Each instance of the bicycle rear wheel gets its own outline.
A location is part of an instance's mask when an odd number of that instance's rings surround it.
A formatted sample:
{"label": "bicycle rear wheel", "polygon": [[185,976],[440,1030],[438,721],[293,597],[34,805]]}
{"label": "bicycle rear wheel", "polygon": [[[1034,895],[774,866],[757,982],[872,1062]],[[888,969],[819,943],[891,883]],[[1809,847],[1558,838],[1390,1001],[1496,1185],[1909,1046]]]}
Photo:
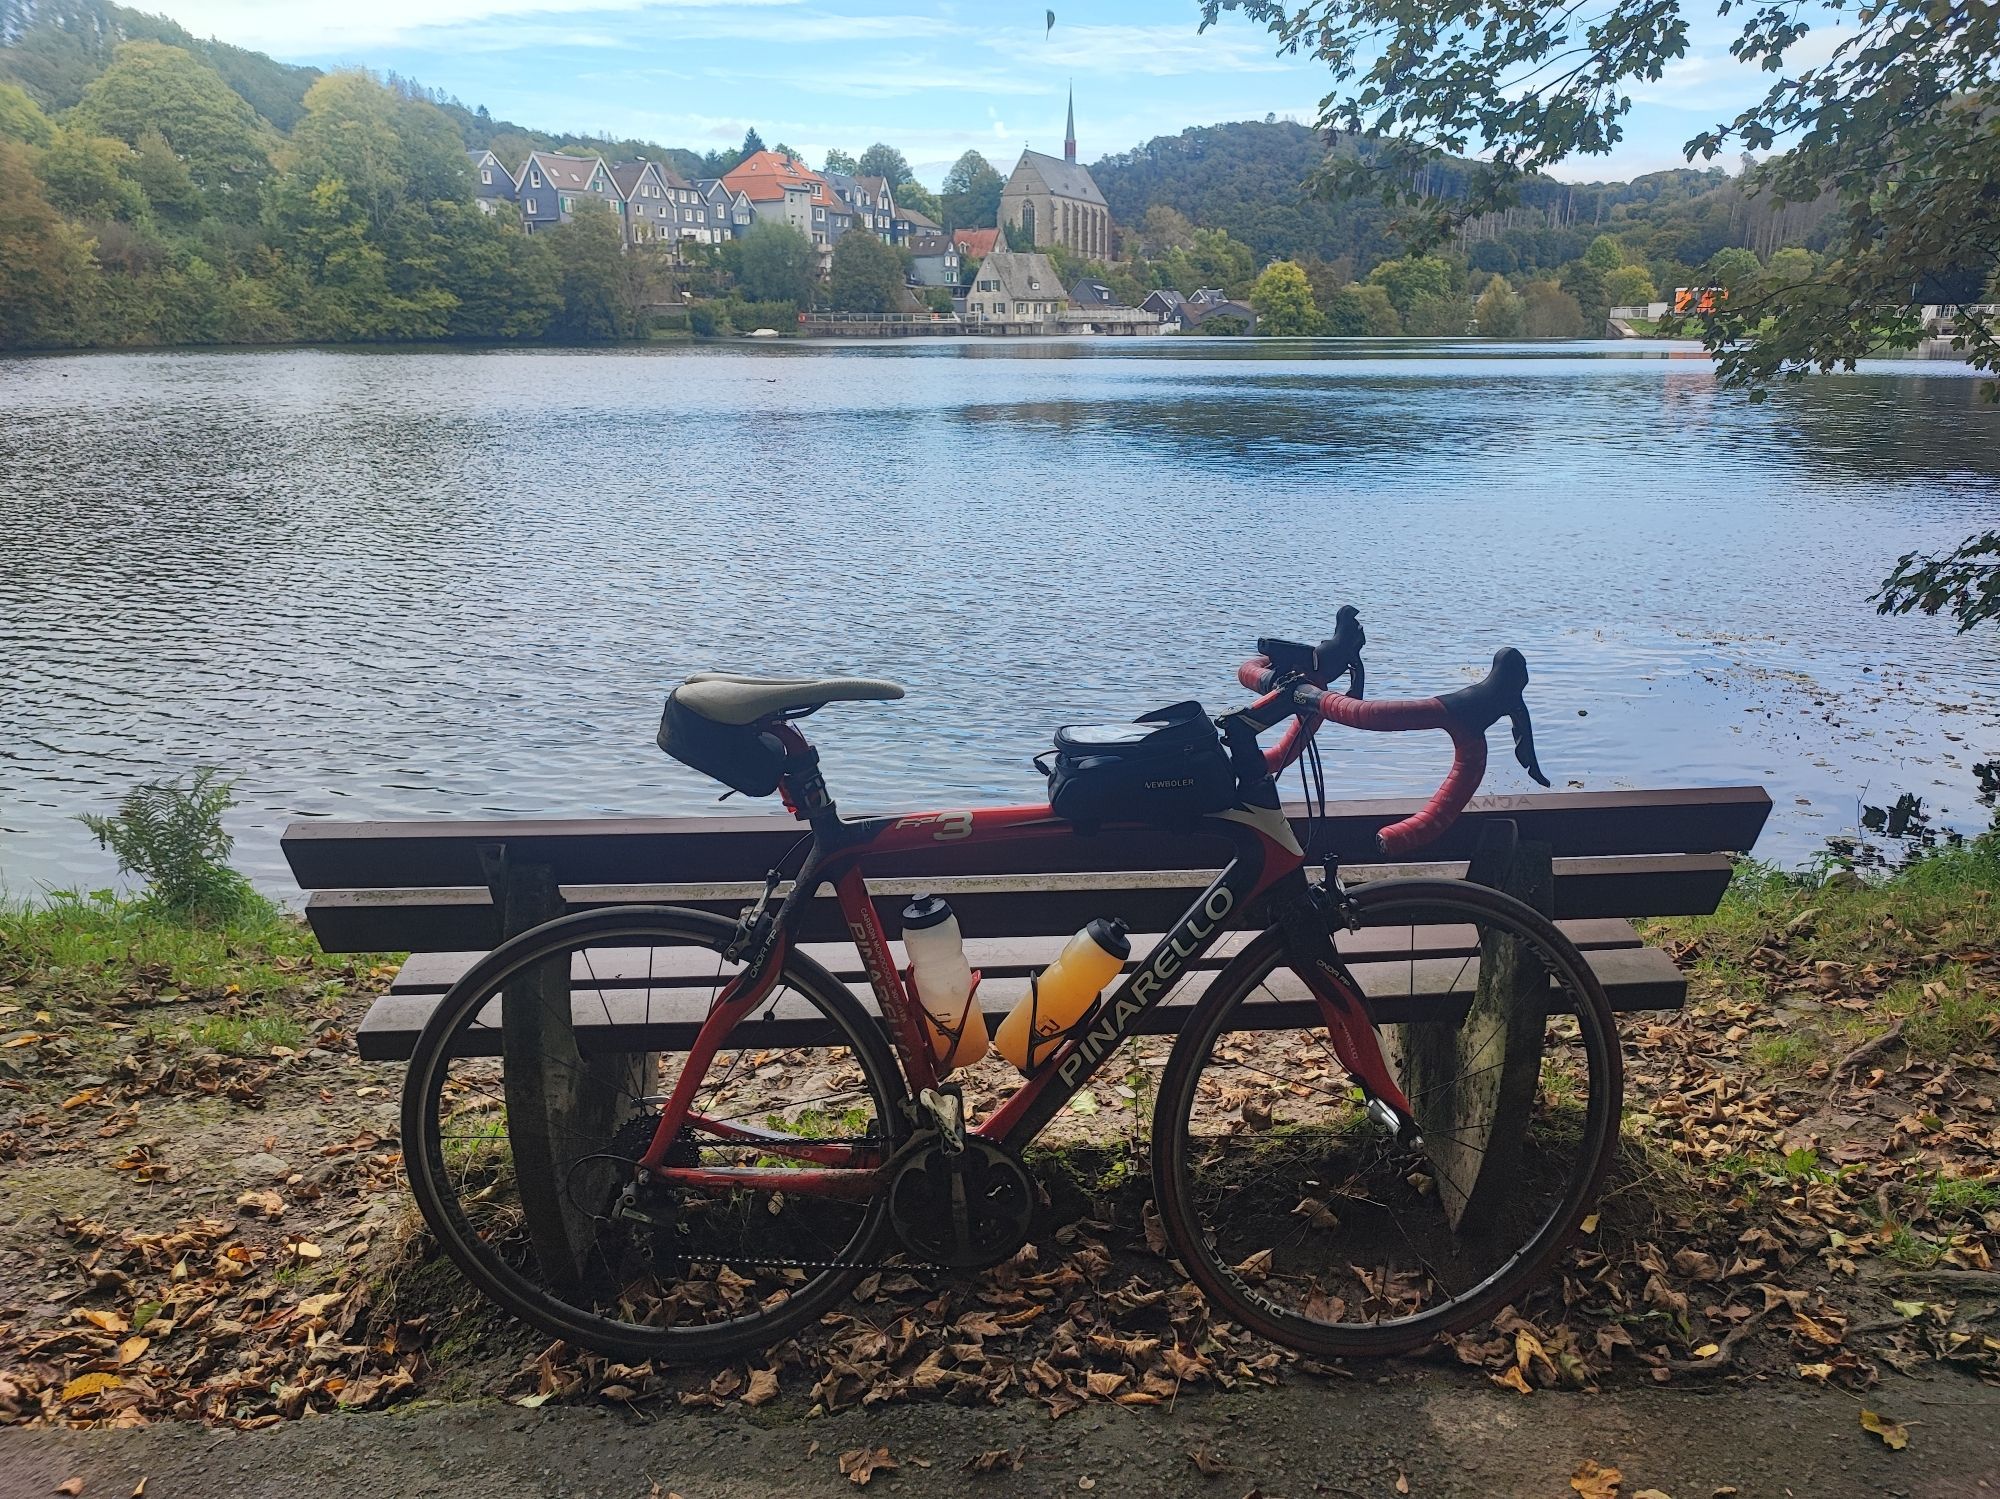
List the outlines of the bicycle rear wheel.
{"label": "bicycle rear wheel", "polygon": [[[818,1315],[845,1293],[886,1239],[884,1197],[842,1201],[783,1189],[786,1169],[810,1165],[771,1146],[862,1146],[885,1156],[903,1131],[904,1082],[880,1028],[843,985],[802,955],[792,954],[760,1013],[783,1021],[782,1044],[724,1049],[712,1061],[695,1096],[694,1112],[722,1129],[687,1128],[671,1149],[670,1165],[776,1168],[759,1188],[649,1189],[642,1198],[624,1197],[686,1059],[681,1053],[639,1051],[629,1024],[696,1026],[740,966],[722,956],[735,926],[709,914],[674,908],[622,907],[562,917],[513,938],[471,968],[445,995],[420,1035],[402,1096],[407,1170],[423,1216],[458,1267],[491,1299],[549,1333],[618,1358],[718,1358],[762,1348]],[[575,1043],[558,1033],[527,1048],[499,1028],[504,995],[513,990],[552,1014],[551,991],[572,1008]],[[541,1143],[523,1131],[532,1111],[511,1118],[504,1063],[572,1095]],[[726,1137],[720,1130],[749,1128],[765,1138]]]}
{"label": "bicycle rear wheel", "polygon": [[[1273,1005],[1307,998],[1275,928],[1254,941],[1216,977],[1179,1036],[1156,1101],[1154,1183],[1163,1225],[1190,1275],[1220,1310],[1266,1338],[1324,1357],[1406,1353],[1496,1313],[1542,1278],[1593,1202],[1616,1145],[1622,1090],[1620,1055],[1609,1005],[1586,960],[1551,922],[1515,898],[1456,880],[1383,881],[1354,891],[1377,998],[1401,991],[1438,1018],[1382,1027],[1383,1048],[1427,1135],[1423,1146],[1401,1144],[1370,1116],[1360,1090],[1335,1057],[1324,1027],[1257,1030]],[[1488,1134],[1465,1121],[1480,1113],[1503,1122]]]}

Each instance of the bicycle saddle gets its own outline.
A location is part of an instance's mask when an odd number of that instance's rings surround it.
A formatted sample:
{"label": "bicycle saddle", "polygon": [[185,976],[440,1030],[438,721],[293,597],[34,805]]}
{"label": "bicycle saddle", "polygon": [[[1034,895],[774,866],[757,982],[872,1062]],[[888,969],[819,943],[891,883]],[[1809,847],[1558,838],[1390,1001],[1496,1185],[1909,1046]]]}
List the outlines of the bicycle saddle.
{"label": "bicycle saddle", "polygon": [[675,700],[692,712],[719,724],[742,726],[779,714],[806,712],[832,702],[896,700],[906,696],[903,686],[886,680],[840,677],[794,677],[764,678],[720,672],[700,672],[692,675],[672,694]]}

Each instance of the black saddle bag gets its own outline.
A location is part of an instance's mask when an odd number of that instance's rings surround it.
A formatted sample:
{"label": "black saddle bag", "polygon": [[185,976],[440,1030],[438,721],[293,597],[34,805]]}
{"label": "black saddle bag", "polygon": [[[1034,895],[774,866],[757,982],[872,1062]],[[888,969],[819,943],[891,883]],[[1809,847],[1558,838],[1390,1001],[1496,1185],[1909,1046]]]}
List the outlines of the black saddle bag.
{"label": "black saddle bag", "polygon": [[748,796],[767,796],[776,791],[786,755],[778,739],[752,725],[727,725],[702,717],[669,695],[656,741],[669,756]]}
{"label": "black saddle bag", "polygon": [[1065,726],[1056,731],[1053,750],[1036,759],[1037,768],[1048,774],[1050,806],[1059,817],[1083,823],[1133,821],[1172,824],[1231,807],[1237,799],[1236,778],[1218,732],[1199,702],[1187,701],[1150,713],[1130,724]]}

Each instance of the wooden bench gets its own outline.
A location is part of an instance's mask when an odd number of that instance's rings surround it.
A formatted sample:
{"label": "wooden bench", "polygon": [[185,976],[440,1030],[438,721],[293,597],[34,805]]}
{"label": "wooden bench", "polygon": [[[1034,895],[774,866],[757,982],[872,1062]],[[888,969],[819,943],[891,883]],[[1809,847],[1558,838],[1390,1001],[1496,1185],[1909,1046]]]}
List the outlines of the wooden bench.
{"label": "wooden bench", "polygon": [[[570,820],[294,823],[281,844],[308,901],[307,917],[322,946],[331,952],[406,951],[412,954],[364,1020],[357,1042],[365,1060],[405,1060],[439,996],[478,956],[518,929],[558,912],[637,902],[682,905],[733,917],[759,893],[763,876],[800,838],[800,826],[784,816]],[[1728,884],[1735,854],[1750,850],[1771,809],[1764,789],[1756,786],[1479,797],[1424,864],[1384,865],[1373,852],[1375,831],[1415,810],[1417,802],[1383,799],[1333,803],[1319,826],[1319,847],[1338,858],[1347,882],[1418,873],[1464,876],[1475,851],[1505,822],[1518,829],[1521,855],[1508,882],[1554,916],[1588,957],[1617,1010],[1672,1010],[1685,1000],[1685,982],[1668,955],[1643,945],[1629,918],[1710,913]],[[958,915],[972,965],[994,979],[1021,978],[1042,968],[1076,929],[1097,914],[1124,918],[1141,953],[1191,905],[1225,855],[1219,843],[1139,830],[974,848],[950,844],[882,862],[869,880],[889,932],[912,894],[944,894]],[[1341,943],[1380,1023],[1433,1019],[1467,1000],[1473,933],[1443,928],[1342,934]],[[574,988],[575,1040],[581,1050],[684,1051],[701,1022],[713,971],[676,970],[652,973],[643,1010],[601,1004],[602,995]],[[873,1009],[865,975],[828,891],[808,906],[801,941]],[[1212,975],[1248,938],[1238,933],[1219,944],[1145,1021],[1152,1032],[1173,1032]],[[801,1016],[781,1005],[737,1029],[744,1046],[798,1045]],[[1256,1013],[1260,1028],[1285,1029],[1313,1023],[1311,1003],[1282,986]],[[1019,987],[996,983],[988,1022],[997,1025]],[[1297,830],[1307,833],[1303,808],[1290,808]],[[670,1003],[675,987],[689,990],[687,1004]]]}

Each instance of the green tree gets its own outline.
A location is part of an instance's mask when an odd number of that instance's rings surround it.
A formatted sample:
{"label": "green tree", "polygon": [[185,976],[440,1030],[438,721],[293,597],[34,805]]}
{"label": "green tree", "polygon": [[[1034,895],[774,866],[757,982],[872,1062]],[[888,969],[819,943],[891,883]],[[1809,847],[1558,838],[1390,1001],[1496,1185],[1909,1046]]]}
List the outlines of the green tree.
{"label": "green tree", "polygon": [[1576,298],[1553,281],[1533,281],[1522,292],[1522,333],[1525,337],[1541,339],[1582,337],[1586,330],[1585,315]]}
{"label": "green tree", "polygon": [[797,230],[776,223],[764,222],[754,225],[743,240],[732,242],[734,269],[738,285],[746,299],[755,302],[788,302],[801,309],[809,306],[817,283],[817,252],[809,240]]}
{"label": "green tree", "polygon": [[51,204],[69,217],[93,220],[115,219],[130,222],[147,217],[149,202],[135,180],[138,159],[133,149],[120,140],[65,126],[58,128],[37,166]]}
{"label": "green tree", "polygon": [[1642,266],[1622,266],[1604,274],[1604,290],[1612,306],[1647,305],[1659,299],[1657,287],[1650,273]]}
{"label": "green tree", "polygon": [[29,94],[13,83],[0,81],[0,139],[38,147],[46,146],[50,143],[53,127],[41,108]]}
{"label": "green tree", "polygon": [[1791,287],[1812,279],[1818,272],[1818,258],[1809,250],[1799,247],[1786,247],[1772,252],[1765,265],[1761,283],[1774,287]]}
{"label": "green tree", "polygon": [[1374,267],[1368,278],[1369,282],[1383,287],[1399,314],[1407,317],[1412,306],[1421,298],[1443,298],[1452,292],[1453,272],[1449,263],[1436,256],[1412,256],[1383,262]]}
{"label": "green tree", "polygon": [[609,211],[584,211],[546,234],[557,270],[556,285],[561,304],[549,326],[550,336],[575,342],[621,340],[633,337],[637,330],[637,309],[632,303],[622,261],[624,255],[623,234]]}
{"label": "green tree", "polygon": [[1583,263],[1597,270],[1607,272],[1617,269],[1625,264],[1624,252],[1620,243],[1609,235],[1601,234],[1592,240],[1582,257]]}
{"label": "green tree", "polygon": [[23,147],[0,139],[0,349],[72,342],[77,336],[79,311],[89,297],[95,275],[89,241],[65,224],[47,200]]}
{"label": "green tree", "polygon": [[141,132],[135,145],[132,172],[135,180],[151,206],[156,212],[172,220],[190,220],[198,215],[201,207],[201,194],[185,164],[158,130],[149,128]]}
{"label": "green tree", "polygon": [[1560,288],[1575,299],[1589,336],[1601,336],[1605,330],[1611,301],[1604,272],[1583,261],[1578,261],[1564,268],[1559,277]]}
{"label": "green tree", "polygon": [[1157,257],[1177,249],[1188,250],[1195,244],[1195,226],[1187,216],[1169,204],[1155,203],[1147,207],[1139,232],[1139,243],[1146,254]]}
{"label": "green tree", "polygon": [[747,129],[737,157],[737,164],[765,150],[764,141],[754,127]]}
{"label": "green tree", "polygon": [[1401,319],[1385,288],[1378,283],[1351,283],[1343,288],[1325,315],[1326,332],[1336,336],[1351,337],[1394,337],[1402,331]]}
{"label": "green tree", "polygon": [[1739,247],[1730,247],[1717,252],[1703,268],[1709,283],[1723,287],[1733,294],[1752,291],[1762,276],[1763,266],[1753,251]]}
{"label": "green tree", "polygon": [[1258,277],[1250,295],[1250,303],[1258,315],[1257,332],[1269,336],[1311,336],[1321,331],[1322,319],[1313,297],[1311,285],[1303,268],[1294,262],[1280,261],[1268,266]]}
{"label": "green tree", "polygon": [[1479,333],[1484,337],[1505,339],[1520,337],[1523,324],[1523,303],[1505,277],[1495,276],[1481,293],[1474,312]]}
{"label": "green tree", "polygon": [[360,70],[331,73],[314,83],[304,97],[304,113],[281,160],[286,169],[311,182],[337,177],[366,212],[372,228],[379,232],[402,203],[471,199],[471,172],[455,127],[436,106],[402,97]]}
{"label": "green tree", "polygon": [[902,152],[884,143],[878,142],[865,149],[858,160],[856,176],[880,177],[893,186],[914,176]]}
{"label": "green tree", "polygon": [[843,234],[833,249],[829,274],[828,295],[832,308],[842,311],[880,313],[897,310],[904,278],[902,264],[895,250],[870,233],[856,231]]}
{"label": "green tree", "polygon": [[940,197],[944,224],[948,229],[993,227],[997,225],[999,206],[1005,180],[977,150],[968,150],[961,155],[944,178]]}
{"label": "green tree", "polygon": [[836,148],[830,148],[825,154],[821,170],[828,173],[839,173],[847,175],[859,175],[859,165],[857,159],[849,152]]}
{"label": "green tree", "polygon": [[129,41],[119,47],[110,66],[89,85],[74,112],[74,124],[135,146],[146,131],[158,132],[184,162],[209,214],[247,222],[257,215],[260,189],[269,172],[268,149],[275,139],[247,104],[213,69],[183,49],[148,41]]}
{"label": "green tree", "polygon": [[913,209],[942,224],[943,207],[940,199],[914,180],[906,180],[892,188],[895,201],[900,208]]}
{"label": "green tree", "polygon": [[387,313],[392,301],[386,255],[369,240],[366,215],[338,178],[324,178],[308,186],[298,179],[288,179],[277,186],[277,214],[287,227],[287,258],[293,266],[292,299],[301,330],[307,338],[332,342],[373,340],[382,337],[393,320]]}
{"label": "green tree", "polygon": [[1475,322],[1472,303],[1463,296],[1448,294],[1443,296],[1421,296],[1412,305],[1404,323],[1404,331],[1411,336],[1432,337],[1464,337]]}

